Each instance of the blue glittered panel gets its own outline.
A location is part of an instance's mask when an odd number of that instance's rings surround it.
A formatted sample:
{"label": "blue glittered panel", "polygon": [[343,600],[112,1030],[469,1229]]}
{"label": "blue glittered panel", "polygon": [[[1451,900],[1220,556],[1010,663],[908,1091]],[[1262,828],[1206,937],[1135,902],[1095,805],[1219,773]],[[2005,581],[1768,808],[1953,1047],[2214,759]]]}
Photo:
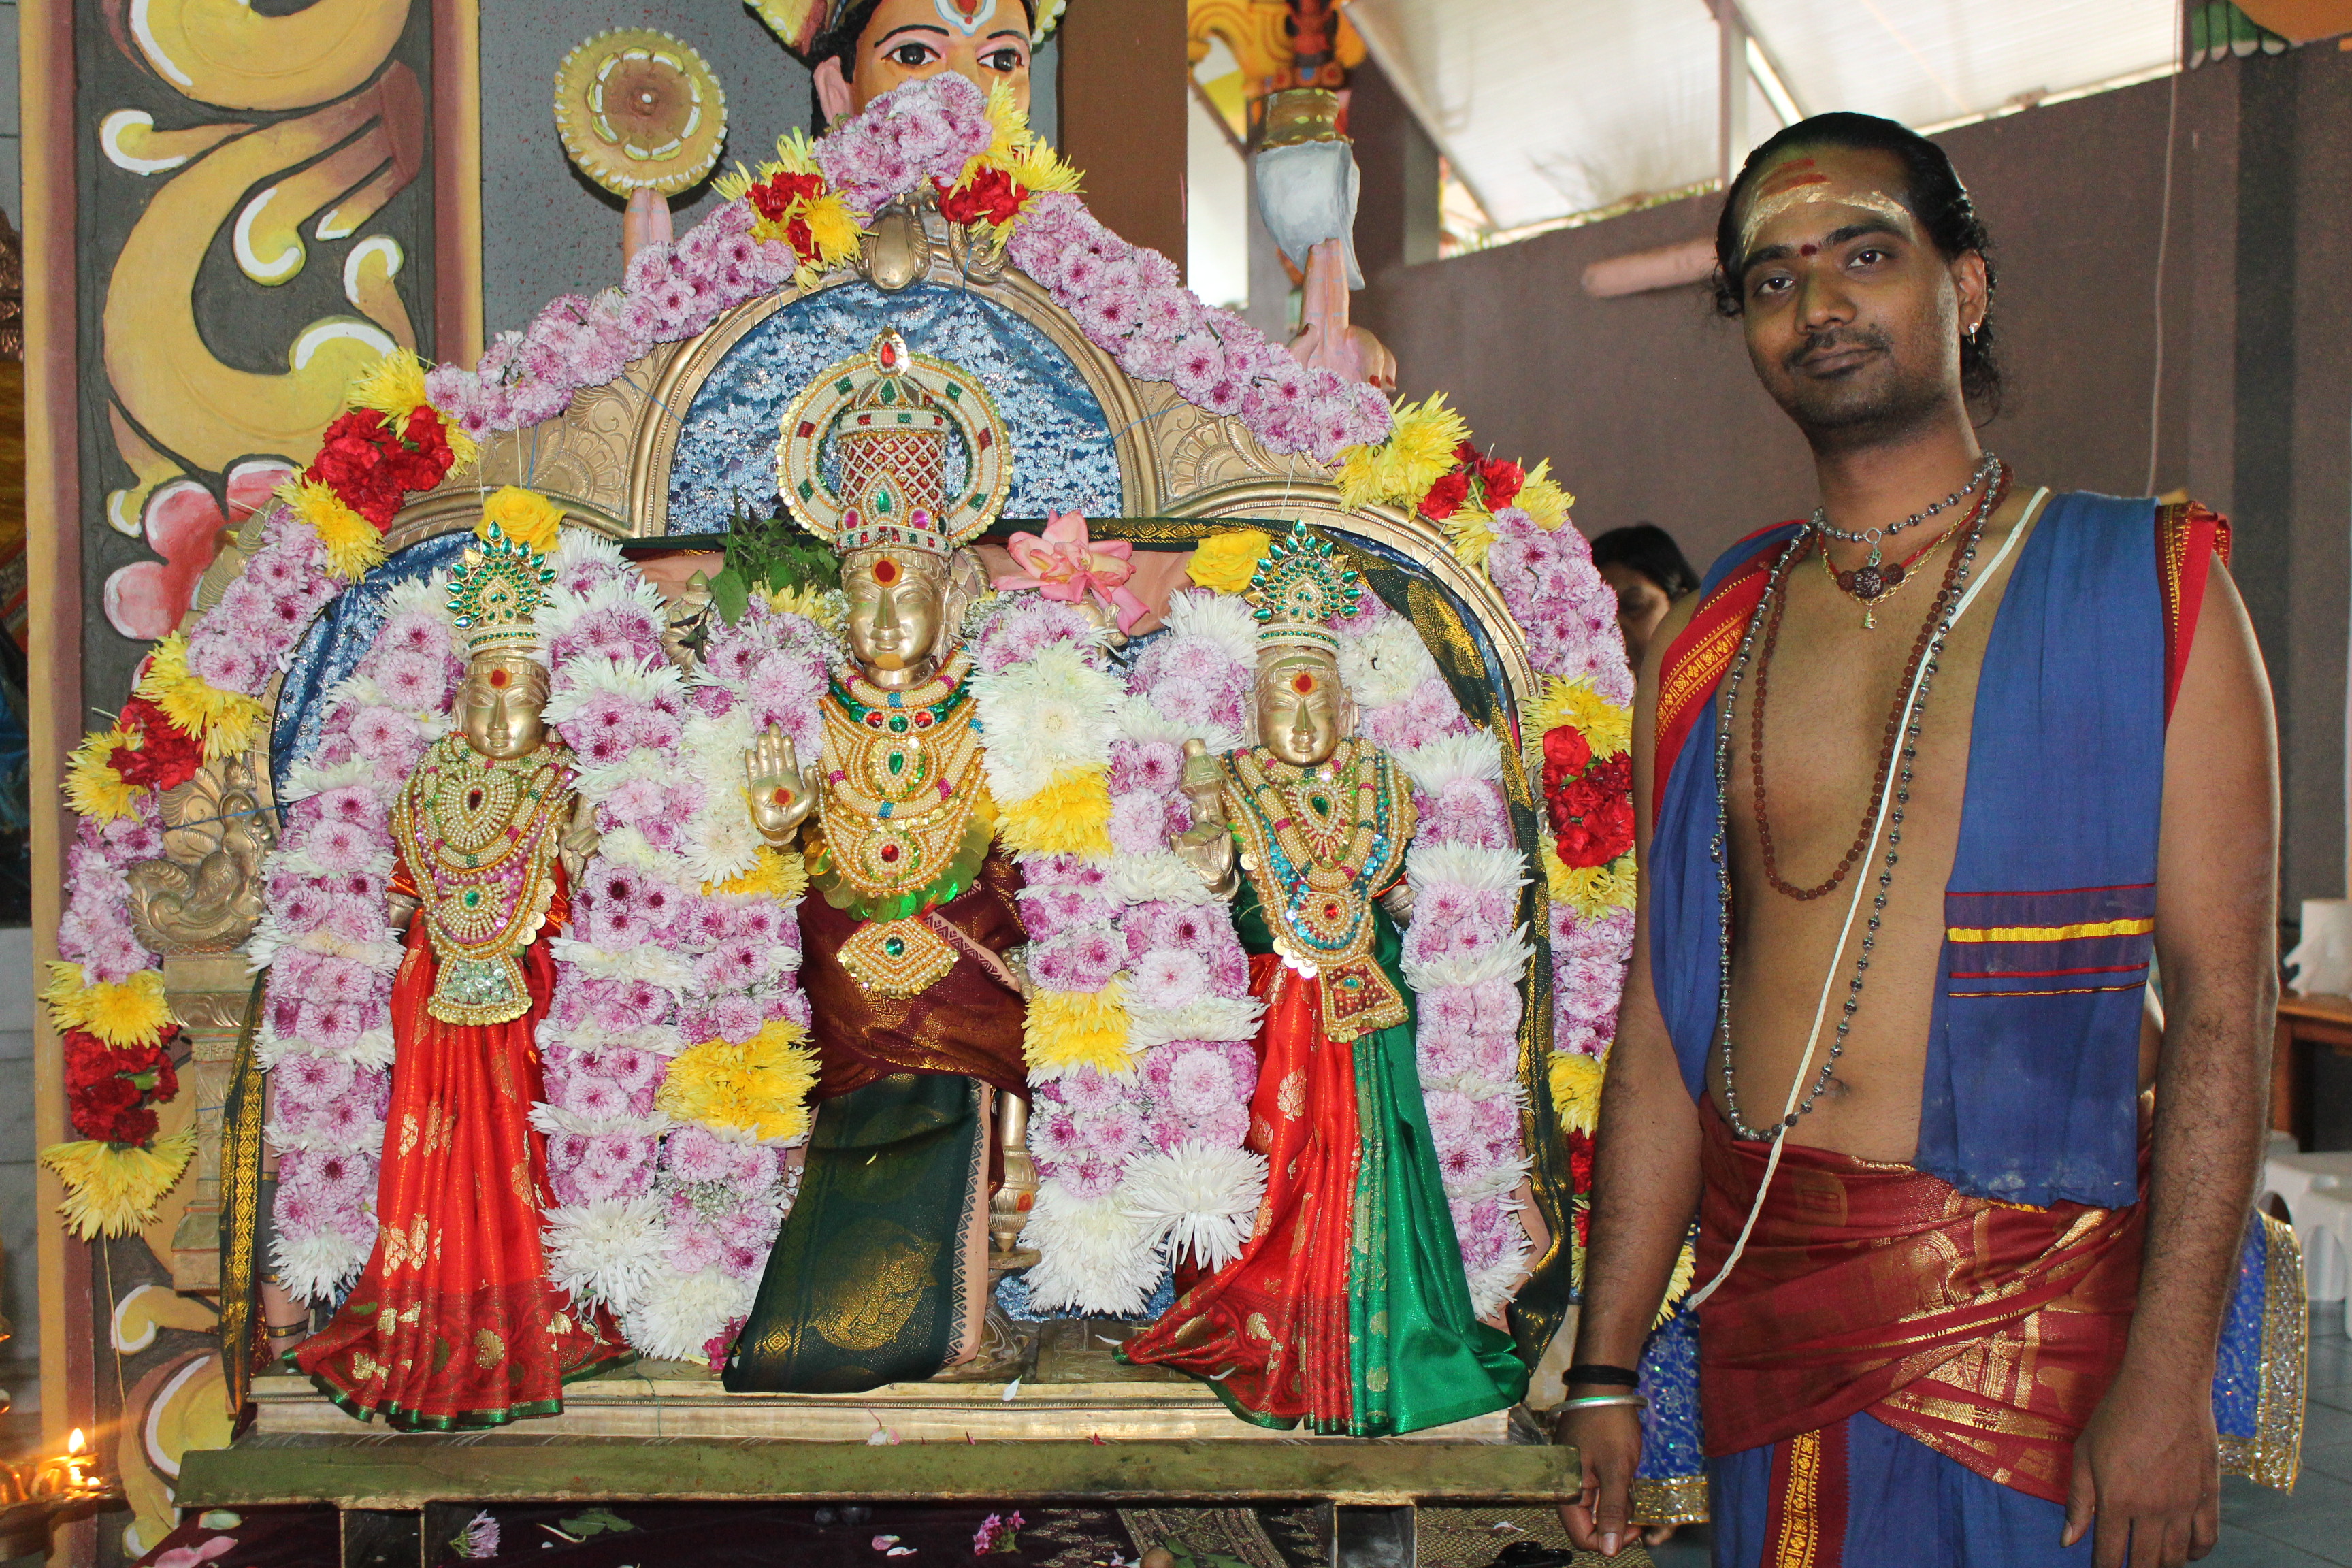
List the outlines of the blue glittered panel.
{"label": "blue glittered panel", "polygon": [[271,731],[272,784],[282,803],[287,772],[316,752],[332,691],[353,673],[369,650],[386,619],[385,600],[394,585],[424,578],[436,570],[453,566],[473,538],[470,531],[460,531],[423,541],[400,552],[367,574],[321,611],[294,650],[280,689]]}
{"label": "blue glittered panel", "polygon": [[[914,351],[944,359],[976,376],[991,395],[1013,440],[1013,478],[1005,516],[1032,519],[1054,510],[1117,517],[1125,510],[1118,463],[1106,416],[1075,365],[1037,328],[1012,312],[962,289],[920,283],[893,295],[858,282],[785,304],[740,340],[701,385],[685,415],[669,477],[667,531],[673,534],[722,532],[739,509],[764,517],[776,511],[775,450],[784,409],[823,370],[868,349],[881,330],[896,326]],[[950,478],[963,467],[958,452]]]}
{"label": "blue glittered panel", "polygon": [[1640,1391],[1651,1403],[1641,1412],[1643,1443],[1634,1479],[1652,1481],[1679,1480],[1706,1474],[1699,1410],[1696,1325],[1694,1312],[1681,1309],[1652,1334],[1639,1365]]}
{"label": "blue glittered panel", "polygon": [[2217,1430],[2224,1437],[2252,1437],[2258,1430],[2261,1405],[2265,1308],[2268,1287],[2267,1229],[2257,1218],[2248,1225],[2231,1294],[2226,1308],[2218,1346],[2213,1405]]}

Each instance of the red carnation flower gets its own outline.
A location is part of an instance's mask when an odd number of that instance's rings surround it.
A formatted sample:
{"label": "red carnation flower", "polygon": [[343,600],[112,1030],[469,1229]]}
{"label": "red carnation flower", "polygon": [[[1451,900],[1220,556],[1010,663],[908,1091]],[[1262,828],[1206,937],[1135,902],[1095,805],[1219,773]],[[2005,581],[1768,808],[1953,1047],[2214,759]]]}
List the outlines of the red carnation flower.
{"label": "red carnation flower", "polygon": [[1585,1193],[1591,1190],[1594,1155],[1592,1140],[1590,1134],[1579,1131],[1572,1131],[1567,1136],[1573,1193]]}
{"label": "red carnation flower", "polygon": [[1017,216],[1030,193],[1002,169],[983,169],[961,185],[951,188],[935,178],[934,184],[940,189],[940,210],[949,220],[962,226],[985,220],[1002,225]]}
{"label": "red carnation flower", "polygon": [[1481,461],[1480,455],[1472,442],[1465,438],[1458,442],[1454,454],[1456,464],[1466,467],[1474,467]]}
{"label": "red carnation flower", "polygon": [[1460,507],[1467,497],[1469,479],[1465,473],[1454,472],[1442,477],[1433,483],[1421,503],[1419,510],[1433,521],[1443,521],[1452,516]]}
{"label": "red carnation flower", "polygon": [[803,218],[794,217],[786,226],[785,238],[797,257],[803,262],[814,262],[818,259],[817,249],[810,226]]}
{"label": "red carnation flower", "polygon": [[751,186],[746,195],[764,220],[782,223],[795,202],[817,197],[824,193],[824,181],[820,174],[781,173]]}
{"label": "red carnation flower", "polygon": [[1524,469],[1517,463],[1497,460],[1479,463],[1478,468],[1482,489],[1488,510],[1496,510],[1511,504],[1525,482]]}
{"label": "red carnation flower", "polygon": [[131,739],[110,752],[108,764],[130,785],[158,790],[171,790],[194,776],[203,762],[201,744],[170,720],[153,701],[135,696],[125,702],[117,721]]}
{"label": "red carnation flower", "polygon": [[1581,775],[1591,761],[1592,754],[1590,743],[1577,728],[1571,725],[1562,725],[1548,731],[1542,740],[1549,791],[1549,778],[1553,769],[1559,769],[1566,779]]}

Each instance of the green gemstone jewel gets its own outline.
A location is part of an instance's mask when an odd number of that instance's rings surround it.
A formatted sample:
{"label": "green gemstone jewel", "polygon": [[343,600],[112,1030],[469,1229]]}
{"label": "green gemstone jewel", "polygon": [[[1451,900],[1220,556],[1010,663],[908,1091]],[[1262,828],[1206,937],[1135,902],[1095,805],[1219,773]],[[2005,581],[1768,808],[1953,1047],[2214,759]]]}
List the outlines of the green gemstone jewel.
{"label": "green gemstone jewel", "polygon": [[893,936],[886,939],[883,944],[884,951],[890,957],[895,959],[903,956],[906,945],[902,938]]}
{"label": "green gemstone jewel", "polygon": [[887,756],[887,763],[889,772],[894,775],[901,773],[905,764],[904,752],[893,752]]}
{"label": "green gemstone jewel", "polygon": [[904,733],[908,731],[909,721],[904,714],[893,714],[888,721],[888,727],[893,732]]}

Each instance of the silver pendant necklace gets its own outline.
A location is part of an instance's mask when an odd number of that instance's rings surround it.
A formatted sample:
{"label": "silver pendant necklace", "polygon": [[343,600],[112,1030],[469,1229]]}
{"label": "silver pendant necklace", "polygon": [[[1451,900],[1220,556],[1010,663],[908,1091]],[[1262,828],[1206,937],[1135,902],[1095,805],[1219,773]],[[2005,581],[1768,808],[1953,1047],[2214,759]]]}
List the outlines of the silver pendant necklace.
{"label": "silver pendant necklace", "polygon": [[1816,506],[1809,519],[1810,527],[1822,535],[1846,543],[1861,543],[1870,545],[1869,558],[1854,574],[1859,591],[1865,599],[1876,596],[1884,584],[1881,580],[1882,541],[1955,508],[1974,493],[2000,466],[1997,456],[1989,451],[1981,453],[1979,465],[1967,483],[1944,499],[1893,524],[1854,531],[1843,531],[1828,522],[1825,507]]}

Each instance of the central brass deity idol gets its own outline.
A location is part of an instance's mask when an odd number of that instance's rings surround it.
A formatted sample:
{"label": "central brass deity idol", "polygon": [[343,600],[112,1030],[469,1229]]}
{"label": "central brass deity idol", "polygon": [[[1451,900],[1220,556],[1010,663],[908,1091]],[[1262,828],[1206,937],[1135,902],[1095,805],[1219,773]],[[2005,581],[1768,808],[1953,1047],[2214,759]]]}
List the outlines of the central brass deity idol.
{"label": "central brass deity idol", "polygon": [[[826,371],[786,412],[778,461],[780,486],[795,516],[841,553],[849,655],[823,697],[823,755],[808,762],[775,730],[758,738],[745,759],[751,821],[769,844],[803,851],[812,889],[801,907],[805,984],[820,1064],[819,1105],[802,1184],[724,1373],[730,1391],[851,1392],[935,1375],[947,1367],[995,1371],[1007,1347],[983,1332],[991,1286],[1036,1182],[1026,1151],[1022,980],[1007,954],[1026,941],[1015,906],[1019,873],[994,842],[996,813],[985,784],[967,658],[955,645],[964,612],[985,585],[977,562],[960,549],[994,518],[1009,484],[1006,432],[979,384],[952,365],[914,353],[890,331],[861,359]],[[959,438],[967,478],[950,494]],[[827,446],[837,461],[838,489],[824,479]],[[991,1259],[992,1199],[1002,1237]]]}

